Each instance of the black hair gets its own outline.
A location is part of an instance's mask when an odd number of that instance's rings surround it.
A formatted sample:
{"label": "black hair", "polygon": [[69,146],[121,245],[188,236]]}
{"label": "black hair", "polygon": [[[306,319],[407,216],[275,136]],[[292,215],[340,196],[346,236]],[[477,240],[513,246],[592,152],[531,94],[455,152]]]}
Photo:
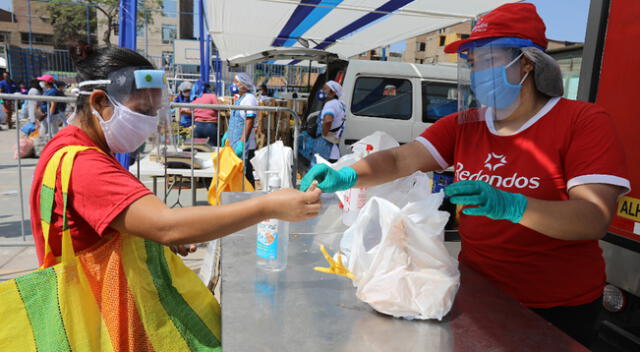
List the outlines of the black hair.
{"label": "black hair", "polygon": [[[77,74],[76,79],[78,83],[83,81],[107,79],[110,73],[128,67],[136,67],[154,69],[153,65],[144,57],[135,51],[129,49],[116,46],[111,46],[95,49],[83,42],[80,42],[75,45],[71,46],[69,50],[76,67]],[[78,110],[82,109],[88,101],[88,96],[84,95],[80,95],[77,102],[77,106]],[[79,89],[89,91],[99,88],[107,90],[105,86],[87,86]]]}
{"label": "black hair", "polygon": [[29,87],[32,88],[37,88],[35,89],[41,90],[40,86],[39,85],[39,81],[36,79],[32,79],[29,84]]}

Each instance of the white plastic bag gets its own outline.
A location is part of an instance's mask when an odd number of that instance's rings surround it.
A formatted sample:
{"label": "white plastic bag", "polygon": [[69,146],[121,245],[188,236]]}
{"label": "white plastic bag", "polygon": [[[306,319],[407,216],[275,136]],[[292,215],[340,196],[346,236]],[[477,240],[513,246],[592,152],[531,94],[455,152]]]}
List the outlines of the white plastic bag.
{"label": "white plastic bag", "polygon": [[426,199],[409,203],[401,209],[383,198],[373,197],[364,207],[354,225],[347,230],[344,237],[351,237],[351,251],[348,261],[348,270],[357,277],[352,281],[357,288],[356,296],[373,307],[376,311],[397,317],[412,319],[442,319],[451,309],[460,281],[457,261],[450,256],[444,245],[443,231],[449,217],[449,213],[437,210],[445,197],[443,193],[429,195]]}
{"label": "white plastic bag", "polygon": [[283,141],[276,141],[275,143],[257,150],[254,157],[250,161],[252,164],[260,182],[264,187],[268,184],[267,176],[267,172],[276,171],[282,181],[282,188],[288,188],[292,187],[292,179],[291,179],[293,160],[293,153],[291,148],[284,146]]}
{"label": "white plastic bag", "polygon": [[[367,193],[370,198],[377,197],[384,199],[392,203],[399,208],[402,208],[411,202],[418,202],[428,198],[431,193],[431,188],[432,178],[431,173],[424,173],[419,171],[411,175],[398,179],[388,183],[373,187],[367,189]],[[355,230],[348,229],[344,234],[341,240],[341,251],[347,260],[351,251],[351,247]],[[368,242],[370,237],[375,236],[373,240],[378,244],[381,236],[369,231],[364,236],[364,241]]]}

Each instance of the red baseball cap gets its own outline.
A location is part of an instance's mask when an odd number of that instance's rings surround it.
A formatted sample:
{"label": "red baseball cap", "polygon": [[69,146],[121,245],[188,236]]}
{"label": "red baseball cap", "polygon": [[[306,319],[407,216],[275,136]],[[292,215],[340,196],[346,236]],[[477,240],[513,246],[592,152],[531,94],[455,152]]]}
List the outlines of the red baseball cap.
{"label": "red baseball cap", "polygon": [[473,28],[469,38],[453,42],[447,45],[444,50],[447,53],[455,53],[460,51],[461,47],[466,44],[477,40],[484,39],[506,37],[514,37],[523,39],[527,39],[544,49],[546,49],[548,43],[545,35],[546,27],[543,21],[537,12],[535,5],[530,3],[509,3],[501,6],[488,13],[480,18]]}
{"label": "red baseball cap", "polygon": [[53,83],[55,80],[53,76],[48,74],[46,74],[36,78],[38,79],[36,80],[43,81],[44,81],[48,83]]}

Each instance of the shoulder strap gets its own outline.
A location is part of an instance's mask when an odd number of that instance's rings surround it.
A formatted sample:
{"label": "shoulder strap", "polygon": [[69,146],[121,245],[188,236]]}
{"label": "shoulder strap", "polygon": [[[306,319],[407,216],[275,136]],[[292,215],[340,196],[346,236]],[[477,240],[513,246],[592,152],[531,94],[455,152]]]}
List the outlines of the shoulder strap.
{"label": "shoulder strap", "polygon": [[44,172],[40,195],[40,211],[41,225],[44,243],[44,259],[41,268],[46,268],[56,264],[56,259],[52,252],[49,242],[50,227],[53,211],[53,207],[55,196],[57,171],[61,164],[61,181],[63,200],[62,254],[63,262],[68,263],[75,261],[75,255],[73,250],[70,231],[67,220],[67,196],[70,180],[72,166],[77,153],[85,150],[92,149],[102,152],[101,150],[95,147],[73,145],[64,147],[55,152],[53,156],[48,161]]}

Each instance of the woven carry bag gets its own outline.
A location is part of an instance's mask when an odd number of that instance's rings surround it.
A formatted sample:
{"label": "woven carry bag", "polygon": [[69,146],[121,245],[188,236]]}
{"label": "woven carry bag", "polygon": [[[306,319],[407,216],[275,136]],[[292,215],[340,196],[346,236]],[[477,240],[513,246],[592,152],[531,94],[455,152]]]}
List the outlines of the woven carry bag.
{"label": "woven carry bag", "polygon": [[[10,351],[220,351],[220,308],[215,298],[199,279],[168,247],[134,236],[119,234],[105,238],[89,249],[76,253],[73,249],[70,230],[67,224],[67,195],[74,158],[77,153],[92,148],[81,146],[67,146],[56,152],[47,164],[41,190],[41,221],[45,247],[44,265],[37,271],[0,284],[0,315],[5,323],[0,326],[0,349]],[[60,165],[63,198],[62,258],[54,258],[49,245],[49,229],[53,208],[57,170]]]}

